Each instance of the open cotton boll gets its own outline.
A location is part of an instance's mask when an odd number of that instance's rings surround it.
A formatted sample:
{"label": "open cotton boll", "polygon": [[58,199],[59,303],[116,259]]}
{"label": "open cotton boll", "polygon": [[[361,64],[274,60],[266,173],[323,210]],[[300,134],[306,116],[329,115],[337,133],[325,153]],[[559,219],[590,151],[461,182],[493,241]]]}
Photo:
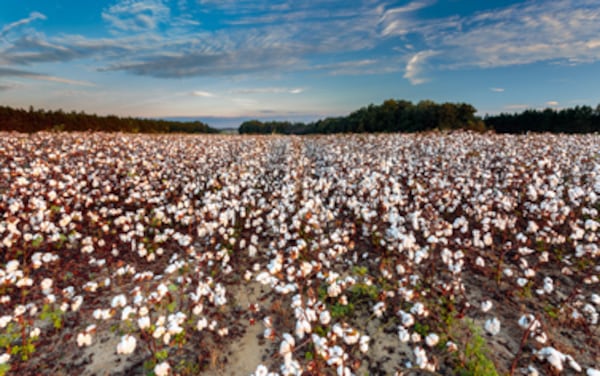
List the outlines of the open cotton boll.
{"label": "open cotton boll", "polygon": [[163,361],[163,362],[157,364],[154,368],[154,374],[157,376],[167,376],[170,372],[171,367],[167,361]]}
{"label": "open cotton boll", "polygon": [[127,355],[133,353],[136,347],[137,342],[135,338],[136,337],[134,337],[130,335],[126,335],[121,338],[121,340],[117,346],[117,353]]}
{"label": "open cotton boll", "polygon": [[431,347],[435,346],[439,341],[439,337],[438,335],[434,333],[431,333],[426,336],[425,341],[428,346]]}
{"label": "open cotton boll", "polygon": [[491,300],[486,300],[481,303],[481,311],[484,312],[484,313],[489,311],[493,306],[493,304]]}
{"label": "open cotton boll", "polygon": [[499,320],[495,317],[493,317],[493,318],[486,321],[484,325],[484,328],[487,333],[493,336],[499,333],[500,332],[501,324]]}

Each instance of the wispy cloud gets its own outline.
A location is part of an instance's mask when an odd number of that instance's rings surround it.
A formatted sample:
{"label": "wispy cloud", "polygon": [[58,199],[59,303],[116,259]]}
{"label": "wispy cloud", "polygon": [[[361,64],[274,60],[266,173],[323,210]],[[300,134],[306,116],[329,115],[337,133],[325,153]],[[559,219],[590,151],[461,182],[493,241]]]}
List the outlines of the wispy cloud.
{"label": "wispy cloud", "polygon": [[157,28],[159,24],[168,22],[170,15],[170,8],[161,0],[121,0],[108,8],[102,12],[102,19],[107,22],[114,29],[121,31],[138,31],[153,30]]}
{"label": "wispy cloud", "polygon": [[212,93],[207,91],[196,90],[191,93],[191,95],[197,97],[201,97],[208,98],[215,97],[215,94]]}
{"label": "wispy cloud", "polygon": [[272,87],[264,87],[262,88],[243,88],[232,90],[231,93],[236,94],[294,94],[301,94],[306,89],[302,88],[294,88]]}
{"label": "wispy cloud", "polygon": [[427,78],[421,77],[424,70],[424,66],[428,59],[438,54],[438,52],[431,50],[427,50],[425,51],[421,51],[413,55],[408,62],[406,66],[405,71],[404,78],[408,79],[410,83],[414,85],[418,85],[427,82]]}
{"label": "wispy cloud", "polygon": [[45,20],[48,18],[44,14],[37,12],[32,12],[28,17],[14,22],[6,25],[0,29],[0,38],[7,34],[12,30],[17,28],[28,24],[36,20]]}
{"label": "wispy cloud", "polygon": [[39,80],[60,83],[64,84],[82,86],[95,86],[93,83],[86,81],[68,79],[68,78],[54,76],[41,74],[22,70],[18,69],[8,68],[4,68],[0,67],[0,77],[4,76],[9,77],[19,77],[37,80]]}
{"label": "wispy cloud", "polygon": [[600,9],[596,0],[564,0],[548,1],[534,0],[487,12],[482,12],[470,17],[461,18],[456,27],[436,27],[424,34],[429,45],[444,52],[449,67],[475,66],[484,68],[528,64],[538,62],[562,61],[566,63],[575,64],[600,60]]}
{"label": "wispy cloud", "polygon": [[493,87],[489,89],[493,92],[495,92],[500,93],[505,91],[505,89],[503,88]]}
{"label": "wispy cloud", "polygon": [[546,105],[551,107],[555,107],[559,106],[559,102],[557,101],[548,101],[547,100]]}
{"label": "wispy cloud", "polygon": [[386,9],[383,6],[378,9],[382,13],[379,22],[381,26],[381,35],[386,36],[402,36],[411,32],[415,32],[415,28],[418,26],[419,22],[413,14],[414,12],[427,7],[433,4],[434,0],[417,0],[402,6]]}

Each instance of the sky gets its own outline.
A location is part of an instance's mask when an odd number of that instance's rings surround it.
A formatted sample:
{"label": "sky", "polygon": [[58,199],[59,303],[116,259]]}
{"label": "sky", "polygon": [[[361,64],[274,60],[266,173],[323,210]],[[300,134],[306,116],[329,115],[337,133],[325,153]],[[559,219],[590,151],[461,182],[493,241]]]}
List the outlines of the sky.
{"label": "sky", "polygon": [[479,115],[521,111],[528,108],[561,108],[600,103],[600,0],[533,0],[529,1],[477,0],[419,0],[409,1],[355,0],[113,0],[2,0],[0,7],[0,105],[82,111],[104,115],[200,119],[217,126],[236,126],[242,118],[308,120],[343,115],[371,103],[378,104],[391,97],[417,102],[426,98],[438,102],[466,102],[475,105]]}

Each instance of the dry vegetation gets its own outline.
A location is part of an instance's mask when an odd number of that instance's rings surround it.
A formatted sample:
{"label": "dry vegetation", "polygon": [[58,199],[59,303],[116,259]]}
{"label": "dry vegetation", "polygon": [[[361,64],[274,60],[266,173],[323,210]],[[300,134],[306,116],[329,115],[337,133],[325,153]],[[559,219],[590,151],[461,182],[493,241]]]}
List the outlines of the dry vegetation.
{"label": "dry vegetation", "polygon": [[600,180],[600,137],[596,135],[564,136],[504,136],[458,132],[450,134],[336,136],[332,137],[144,136],[113,134],[0,134],[0,374],[98,374],[228,374],[283,375],[418,374],[475,375],[600,374],[599,292]]}

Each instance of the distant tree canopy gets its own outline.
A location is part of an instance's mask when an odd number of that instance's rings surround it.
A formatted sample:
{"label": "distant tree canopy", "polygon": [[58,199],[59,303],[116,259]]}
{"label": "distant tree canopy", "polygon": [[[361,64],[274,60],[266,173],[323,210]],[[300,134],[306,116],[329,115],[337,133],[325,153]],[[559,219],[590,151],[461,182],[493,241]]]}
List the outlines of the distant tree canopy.
{"label": "distant tree canopy", "polygon": [[485,130],[485,124],[475,116],[476,109],[471,105],[464,103],[449,103],[437,104],[431,101],[422,101],[415,105],[411,101],[388,99],[380,105],[371,105],[362,108],[344,117],[327,118],[306,124],[281,121],[262,122],[257,120],[252,120],[242,123],[239,128],[239,134],[247,133],[264,134],[270,133],[293,134],[339,133],[348,132],[354,133],[373,132],[416,132],[437,129],[441,130],[466,129],[481,131]]}
{"label": "distant tree canopy", "polygon": [[579,106],[572,108],[557,110],[548,108],[544,110],[527,110],[521,113],[508,114],[504,113],[492,116],[486,116],[485,121],[486,125],[499,133],[549,132],[558,133],[581,133],[600,132],[600,105],[598,105],[595,110],[588,106]]}
{"label": "distant tree canopy", "polygon": [[72,112],[68,113],[61,110],[53,111],[47,111],[31,107],[27,110],[13,108],[5,106],[0,106],[0,131],[14,131],[30,133],[40,131],[94,131],[140,133],[168,133],[172,132],[185,133],[214,133],[218,131],[199,121],[191,122],[180,122],[155,119],[146,119],[126,117],[89,115],[82,112]]}

